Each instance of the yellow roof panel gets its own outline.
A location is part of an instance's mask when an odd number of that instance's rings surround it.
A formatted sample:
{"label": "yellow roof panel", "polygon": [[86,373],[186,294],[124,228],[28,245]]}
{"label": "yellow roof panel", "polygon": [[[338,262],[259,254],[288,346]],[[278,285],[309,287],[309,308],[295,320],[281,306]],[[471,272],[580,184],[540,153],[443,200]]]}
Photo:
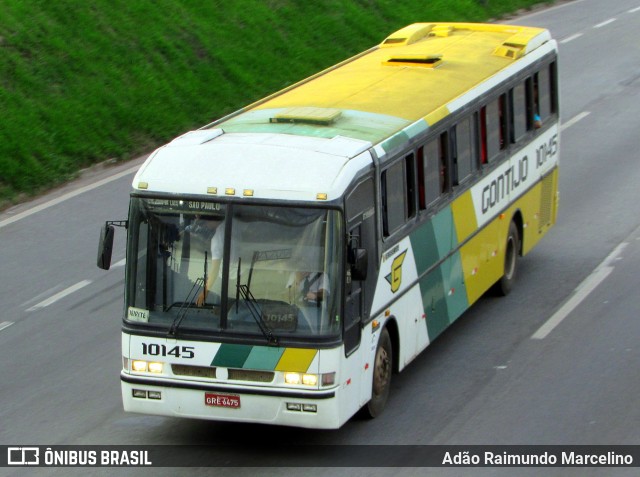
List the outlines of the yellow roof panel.
{"label": "yellow roof panel", "polygon": [[506,25],[449,23],[437,24],[422,23],[408,26],[391,35],[377,48],[325,72],[318,76],[256,105],[253,109],[272,109],[306,107],[352,110],[391,116],[413,121],[426,117],[452,100],[511,64],[521,56],[548,39],[550,34],[544,29]]}

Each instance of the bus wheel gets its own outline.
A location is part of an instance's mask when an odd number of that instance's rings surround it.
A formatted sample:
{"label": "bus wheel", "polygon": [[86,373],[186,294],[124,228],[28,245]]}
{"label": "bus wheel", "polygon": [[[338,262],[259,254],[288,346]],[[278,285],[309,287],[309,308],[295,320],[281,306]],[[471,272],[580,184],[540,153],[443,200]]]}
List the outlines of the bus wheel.
{"label": "bus wheel", "polygon": [[504,274],[500,280],[496,283],[495,290],[499,295],[504,296],[508,295],[512,288],[515,281],[517,269],[517,265],[519,254],[520,242],[518,230],[513,220],[510,225],[506,243],[505,255]]}
{"label": "bus wheel", "polygon": [[381,333],[379,341],[377,346],[373,371],[372,398],[365,407],[365,412],[368,417],[374,418],[381,414],[384,409],[389,393],[393,366],[392,343],[388,332],[385,327]]}

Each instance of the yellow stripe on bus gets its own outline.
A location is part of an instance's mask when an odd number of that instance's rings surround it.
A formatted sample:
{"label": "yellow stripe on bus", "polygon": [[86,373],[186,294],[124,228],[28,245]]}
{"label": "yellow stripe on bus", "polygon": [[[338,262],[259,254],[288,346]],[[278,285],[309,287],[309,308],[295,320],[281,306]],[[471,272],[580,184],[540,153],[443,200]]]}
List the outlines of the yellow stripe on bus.
{"label": "yellow stripe on bus", "polygon": [[318,351],[314,349],[309,349],[287,348],[280,359],[275,369],[277,371],[283,371],[298,372],[302,373],[307,372]]}

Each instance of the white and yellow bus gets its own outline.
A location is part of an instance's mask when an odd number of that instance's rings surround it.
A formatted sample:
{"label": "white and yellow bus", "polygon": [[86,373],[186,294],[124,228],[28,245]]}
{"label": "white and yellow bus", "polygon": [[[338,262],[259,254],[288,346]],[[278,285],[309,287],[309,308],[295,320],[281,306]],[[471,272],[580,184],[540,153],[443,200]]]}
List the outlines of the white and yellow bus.
{"label": "white and yellow bus", "polygon": [[359,410],[373,417],[384,411],[393,372],[399,372],[491,287],[506,295],[513,285],[519,256],[529,253],[556,220],[559,151],[557,45],[547,30],[509,25],[418,22],[393,33],[379,45],[198,130],[184,134],[154,152],[134,177],[128,221],[107,222],[102,232],[98,266],[109,269],[114,225],[127,225],[126,289],[122,341],[122,395],[125,411],[188,418],[252,422],[314,428],[339,428]]}

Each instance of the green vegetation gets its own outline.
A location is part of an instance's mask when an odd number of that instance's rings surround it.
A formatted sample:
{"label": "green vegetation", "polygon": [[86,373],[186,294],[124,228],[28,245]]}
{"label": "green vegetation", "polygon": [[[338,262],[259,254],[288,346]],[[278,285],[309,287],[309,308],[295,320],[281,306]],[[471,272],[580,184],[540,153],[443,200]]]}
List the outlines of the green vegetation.
{"label": "green vegetation", "polygon": [[541,2],[537,0],[261,0],[93,0],[87,3],[76,0],[4,0],[0,15],[0,208],[73,178],[79,169],[107,159],[125,160],[143,153],[189,129],[196,128],[377,43],[392,32],[408,24],[421,21],[482,21]]}

